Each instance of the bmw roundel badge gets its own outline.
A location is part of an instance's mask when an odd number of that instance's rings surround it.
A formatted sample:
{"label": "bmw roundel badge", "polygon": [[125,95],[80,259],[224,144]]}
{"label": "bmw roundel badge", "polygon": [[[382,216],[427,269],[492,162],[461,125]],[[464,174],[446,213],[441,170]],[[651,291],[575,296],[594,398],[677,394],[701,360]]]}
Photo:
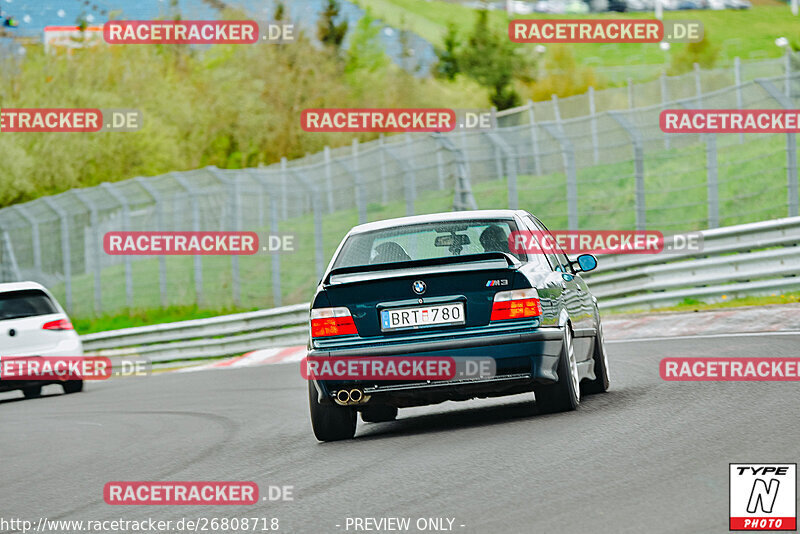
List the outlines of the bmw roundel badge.
{"label": "bmw roundel badge", "polygon": [[426,289],[426,285],[423,281],[419,280],[413,283],[412,286],[413,291],[417,294],[420,295],[424,293]]}

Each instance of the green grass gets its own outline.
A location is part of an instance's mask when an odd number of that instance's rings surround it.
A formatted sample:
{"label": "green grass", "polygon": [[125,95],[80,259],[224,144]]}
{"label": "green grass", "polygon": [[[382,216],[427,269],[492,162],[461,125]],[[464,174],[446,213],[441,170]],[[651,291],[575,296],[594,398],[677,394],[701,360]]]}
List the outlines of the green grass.
{"label": "green grass", "polygon": [[[800,38],[800,20],[792,16],[787,5],[755,5],[752,9],[738,11],[728,10],[724,11],[702,10],[694,11],[664,12],[664,20],[698,20],[702,22],[712,44],[720,46],[720,61],[729,65],[737,55],[743,59],[779,57],[783,51],[773,43],[777,37],[785,37],[793,41]],[[390,25],[406,29],[418,34],[436,46],[441,46],[448,24],[452,22],[465,34],[473,27],[475,18],[474,10],[455,3],[435,0],[356,0],[362,7],[369,8],[373,15]],[[570,44],[578,63],[596,66],[618,66],[631,65],[634,71],[640,64],[660,64],[669,63],[669,55],[680,51],[685,45],[677,44],[666,54],[655,44],[593,44]],[[621,13],[577,15],[557,15],[541,14],[513,17],[518,18],[566,19],[577,18],[601,19],[606,18],[654,18],[651,12],[639,13]],[[489,13],[489,21],[499,31],[506,33],[509,18],[504,11],[493,11]]]}
{"label": "green grass", "polygon": [[148,310],[133,310],[123,313],[105,315],[98,317],[71,319],[76,330],[80,335],[98,332],[134,327],[212,317],[226,314],[252,310],[233,309],[229,310],[202,310],[194,306],[172,306],[164,309],[155,308]]}
{"label": "green grass", "polygon": [[656,309],[649,309],[627,310],[623,312],[616,312],[610,309],[607,313],[615,315],[643,313],[674,312],[700,311],[705,310],[752,306],[774,305],[800,303],[800,292],[790,292],[783,294],[774,294],[766,296],[752,296],[734,299],[728,299],[723,295],[721,301],[711,302],[706,302],[695,299],[688,298],[679,304],[672,306],[664,307]]}

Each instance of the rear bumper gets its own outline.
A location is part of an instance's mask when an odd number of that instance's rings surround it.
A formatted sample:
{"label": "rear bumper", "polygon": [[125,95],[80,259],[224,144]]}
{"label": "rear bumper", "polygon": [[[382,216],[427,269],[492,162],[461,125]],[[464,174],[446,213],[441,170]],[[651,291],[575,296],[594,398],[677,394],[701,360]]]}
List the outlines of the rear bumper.
{"label": "rear bumper", "polygon": [[316,357],[334,356],[339,357],[376,357],[389,356],[485,358],[492,358],[497,366],[495,375],[489,378],[459,379],[444,381],[361,381],[326,380],[314,381],[320,403],[331,402],[337,391],[343,388],[360,388],[371,398],[365,405],[372,403],[387,404],[400,407],[433,404],[450,400],[467,400],[472,398],[509,395],[532,390],[536,383],[550,383],[558,379],[556,370],[563,339],[563,329],[553,327],[506,333],[447,339],[428,340],[412,343],[386,344],[355,348],[345,347],[334,350],[309,350],[309,356]]}
{"label": "rear bumper", "polygon": [[63,385],[66,381],[43,380],[39,381],[6,380],[0,381],[0,392],[5,392],[23,389],[28,387],[39,386],[43,386],[53,384]]}

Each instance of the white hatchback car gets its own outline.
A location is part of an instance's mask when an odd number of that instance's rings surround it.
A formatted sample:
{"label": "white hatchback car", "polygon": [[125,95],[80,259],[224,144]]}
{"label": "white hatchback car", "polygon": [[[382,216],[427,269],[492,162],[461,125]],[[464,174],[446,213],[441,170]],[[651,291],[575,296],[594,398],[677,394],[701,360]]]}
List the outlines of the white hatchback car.
{"label": "white hatchback car", "polygon": [[[34,282],[0,283],[0,358],[7,357],[83,356],[83,348],[80,340],[64,310],[50,293],[40,284]],[[0,375],[0,391],[22,390],[26,398],[40,397],[42,386],[51,383],[57,383],[63,386],[65,393],[75,393],[83,390],[83,380],[57,381],[17,381],[3,380]]]}

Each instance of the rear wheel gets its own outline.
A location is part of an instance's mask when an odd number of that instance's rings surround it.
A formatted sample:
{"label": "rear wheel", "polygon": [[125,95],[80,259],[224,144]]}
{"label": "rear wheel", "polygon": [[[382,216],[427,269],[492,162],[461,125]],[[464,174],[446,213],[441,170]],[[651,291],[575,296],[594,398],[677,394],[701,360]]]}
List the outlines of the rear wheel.
{"label": "rear wheel", "polygon": [[83,389],[83,380],[71,380],[63,383],[62,386],[65,393],[69,394],[81,392]]}
{"label": "rear wheel", "polygon": [[573,346],[571,328],[567,325],[564,332],[564,339],[557,369],[558,383],[540,386],[535,389],[536,400],[540,413],[554,413],[575,410],[579,404],[580,398],[579,376]]}
{"label": "rear wheel", "polygon": [[582,383],[582,389],[584,394],[593,394],[606,392],[609,386],[608,362],[604,342],[604,338],[602,328],[602,324],[598,323],[597,333],[595,337],[593,355],[595,379],[591,381]]}
{"label": "rear wheel", "polygon": [[37,398],[41,396],[42,386],[38,385],[39,386],[32,386],[26,387],[22,389],[24,397],[28,399]]}
{"label": "rear wheel", "polygon": [[398,408],[396,407],[384,405],[375,405],[373,406],[366,406],[361,412],[361,417],[364,422],[386,422],[395,420],[398,413]]}
{"label": "rear wheel", "polygon": [[327,404],[318,403],[317,391],[310,379],[308,383],[309,391],[309,402],[312,427],[315,437],[320,441],[334,441],[354,438],[357,420],[356,411],[351,408],[337,405],[333,403]]}

